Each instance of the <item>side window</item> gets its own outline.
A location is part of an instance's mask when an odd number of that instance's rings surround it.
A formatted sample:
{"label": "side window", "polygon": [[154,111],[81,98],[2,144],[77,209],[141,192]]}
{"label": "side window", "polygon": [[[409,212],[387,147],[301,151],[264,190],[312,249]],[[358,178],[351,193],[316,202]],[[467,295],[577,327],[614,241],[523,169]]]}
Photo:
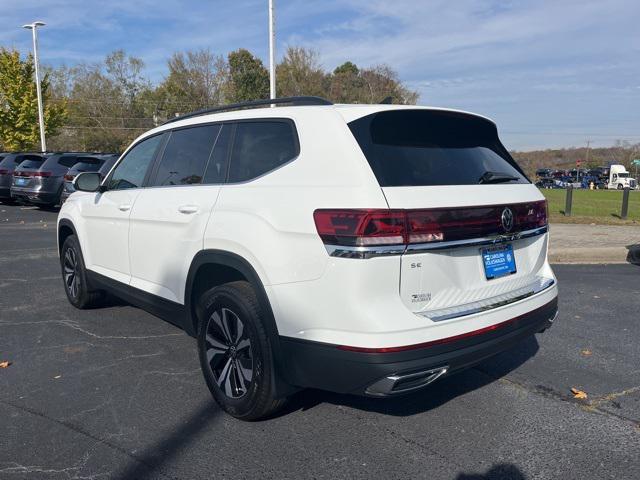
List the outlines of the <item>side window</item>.
{"label": "side window", "polygon": [[224,183],[227,173],[228,153],[233,125],[229,124],[224,124],[217,138],[214,149],[208,164],[203,183],[208,184],[217,184]]}
{"label": "side window", "polygon": [[148,169],[154,157],[163,135],[157,135],[148,139],[144,140],[132,148],[114,170],[108,182],[108,190],[114,190],[141,187]]}
{"label": "side window", "polygon": [[168,140],[155,174],[155,178],[149,183],[153,186],[160,186],[194,184],[202,183],[203,176],[217,136],[220,130],[220,125],[206,125],[172,131]]}
{"label": "side window", "polygon": [[292,123],[283,121],[266,121],[262,122],[239,122],[237,126],[231,157],[231,162],[229,170],[229,182],[240,182],[250,180],[270,171],[294,158],[298,153],[298,147],[295,132]]}

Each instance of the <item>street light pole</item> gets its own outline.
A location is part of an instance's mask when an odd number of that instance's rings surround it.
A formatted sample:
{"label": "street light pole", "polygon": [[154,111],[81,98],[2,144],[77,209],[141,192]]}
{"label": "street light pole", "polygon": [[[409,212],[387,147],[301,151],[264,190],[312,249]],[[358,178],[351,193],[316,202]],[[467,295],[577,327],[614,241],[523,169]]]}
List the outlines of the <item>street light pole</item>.
{"label": "street light pole", "polygon": [[270,99],[276,99],[276,89],[275,66],[275,32],[274,5],[274,0],[269,0],[269,53],[270,75]]}
{"label": "street light pole", "polygon": [[44,118],[42,97],[39,73],[38,48],[37,35],[37,27],[44,26],[45,22],[37,21],[23,26],[23,28],[29,29],[32,31],[33,47],[34,55],[35,77],[38,104],[39,124],[41,144],[41,148],[42,152],[46,152],[46,144],[44,122]]}

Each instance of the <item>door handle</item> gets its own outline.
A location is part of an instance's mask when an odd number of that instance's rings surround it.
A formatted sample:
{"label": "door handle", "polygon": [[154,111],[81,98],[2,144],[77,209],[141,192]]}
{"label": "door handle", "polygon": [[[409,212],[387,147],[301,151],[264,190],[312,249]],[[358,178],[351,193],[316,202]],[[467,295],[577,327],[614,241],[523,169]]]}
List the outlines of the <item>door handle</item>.
{"label": "door handle", "polygon": [[181,213],[186,214],[190,214],[197,213],[199,209],[200,208],[196,205],[183,205],[178,207],[178,211]]}
{"label": "door handle", "polygon": [[131,209],[131,205],[127,204],[122,204],[118,206],[118,208],[119,210],[125,212],[130,210]]}

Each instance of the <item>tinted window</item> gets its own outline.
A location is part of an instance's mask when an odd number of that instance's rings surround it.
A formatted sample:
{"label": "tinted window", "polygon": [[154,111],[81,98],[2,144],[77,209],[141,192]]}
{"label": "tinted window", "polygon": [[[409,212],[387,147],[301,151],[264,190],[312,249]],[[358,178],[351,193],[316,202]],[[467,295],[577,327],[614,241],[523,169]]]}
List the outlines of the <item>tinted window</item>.
{"label": "tinted window", "polygon": [[98,171],[101,165],[100,162],[85,162],[81,161],[81,162],[76,163],[72,169],[73,171],[78,172],[91,172]]}
{"label": "tinted window", "polygon": [[203,182],[207,184],[215,184],[224,183],[226,178],[228,161],[228,152],[230,143],[231,133],[233,126],[230,124],[225,124],[218,135],[213,152],[209,161]]}
{"label": "tinted window", "polygon": [[484,173],[489,172],[511,176],[517,178],[504,183],[528,183],[527,179],[499,141],[495,124],[478,117],[452,112],[421,110],[400,110],[376,113],[351,122],[349,126],[367,159],[380,185],[385,186],[458,185],[478,184]]}
{"label": "tinted window", "polygon": [[207,125],[183,129],[172,131],[165,148],[155,174],[155,179],[151,181],[151,185],[156,186],[198,184],[202,182],[206,166],[212,151],[215,140],[220,130],[220,125]]}
{"label": "tinted window", "polygon": [[139,143],[130,150],[114,170],[108,182],[108,188],[113,190],[116,189],[137,188],[142,186],[145,177],[148,169],[154,157],[163,135],[156,135]]}
{"label": "tinted window", "polygon": [[43,162],[43,158],[30,158],[25,160],[20,163],[19,167],[22,169],[37,169],[41,166]]}
{"label": "tinted window", "polygon": [[74,166],[77,162],[77,156],[68,156],[64,155],[66,156],[61,156],[58,161],[59,164],[66,167],[70,168]]}
{"label": "tinted window", "polygon": [[293,126],[290,122],[278,121],[266,121],[262,122],[243,122],[237,124],[229,171],[229,182],[236,182],[246,181],[257,177],[293,159],[298,153],[297,140]]}

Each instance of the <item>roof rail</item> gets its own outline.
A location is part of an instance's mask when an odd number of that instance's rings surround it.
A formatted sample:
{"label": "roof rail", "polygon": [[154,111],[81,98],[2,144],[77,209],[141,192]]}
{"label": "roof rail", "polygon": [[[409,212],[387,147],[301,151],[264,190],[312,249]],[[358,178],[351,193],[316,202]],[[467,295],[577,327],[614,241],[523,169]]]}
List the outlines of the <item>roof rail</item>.
{"label": "roof rail", "polygon": [[323,98],[315,96],[297,96],[293,97],[285,97],[273,99],[264,99],[209,108],[199,110],[170,119],[164,122],[163,125],[185,119],[208,114],[227,111],[247,109],[260,107],[268,105],[289,104],[293,106],[324,105],[333,105],[333,103]]}

